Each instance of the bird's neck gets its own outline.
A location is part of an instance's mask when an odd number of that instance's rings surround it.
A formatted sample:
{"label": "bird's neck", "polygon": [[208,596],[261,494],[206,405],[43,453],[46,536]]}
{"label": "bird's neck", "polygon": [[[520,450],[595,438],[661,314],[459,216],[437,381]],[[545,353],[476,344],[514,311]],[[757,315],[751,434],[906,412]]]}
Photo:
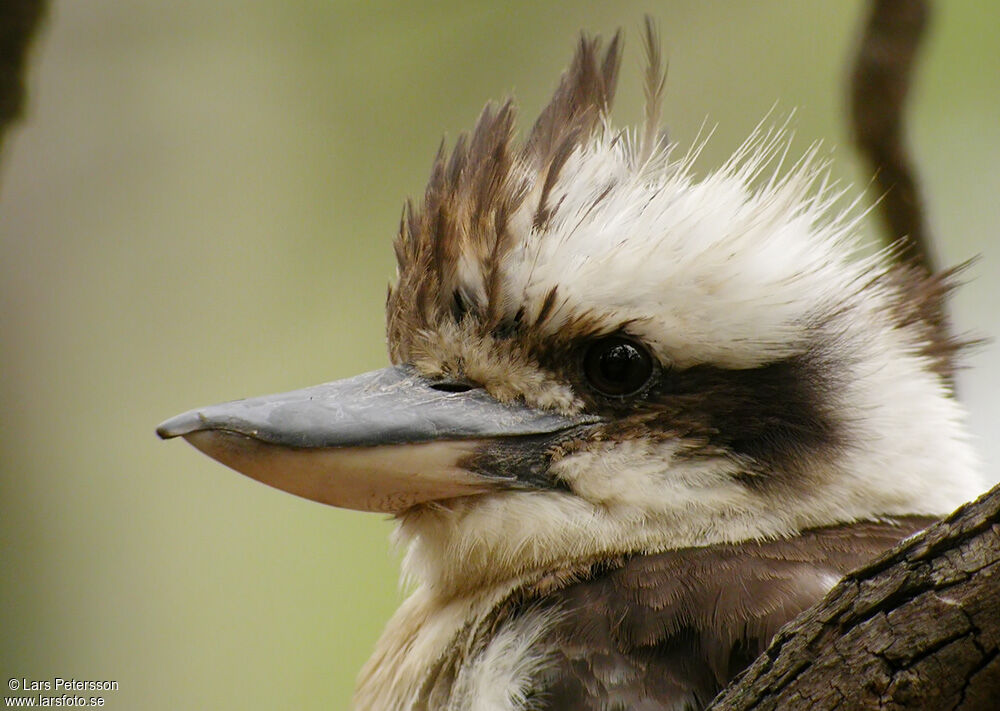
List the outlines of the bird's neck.
{"label": "bird's neck", "polygon": [[[528,692],[553,674],[551,650],[563,644],[560,640],[592,640],[588,632],[617,619],[625,630],[658,630],[668,636],[678,629],[679,618],[702,631],[696,637],[721,652],[687,662],[710,665],[733,658],[729,648],[741,640],[754,645],[751,658],[760,652],[778,628],[821,597],[840,576],[933,521],[927,517],[910,516],[890,521],[864,522],[814,529],[789,538],[669,550],[658,554],[616,556],[551,569],[454,594],[421,584],[393,616],[360,676],[355,699],[356,710],[401,711],[432,708],[470,708],[469,701],[496,693],[503,702],[488,708],[519,709]],[[721,685],[741,668],[723,666],[713,671]],[[593,654],[624,654],[623,650],[593,648]],[[639,644],[638,640],[626,641],[625,649]]]}
{"label": "bird's neck", "polygon": [[537,582],[522,578],[456,593],[446,592],[421,584],[394,614],[376,645],[375,651],[360,673],[354,700],[355,711],[401,711],[427,704],[427,699],[436,678],[455,672],[448,667],[460,663],[463,650],[473,647],[476,639],[506,601]]}

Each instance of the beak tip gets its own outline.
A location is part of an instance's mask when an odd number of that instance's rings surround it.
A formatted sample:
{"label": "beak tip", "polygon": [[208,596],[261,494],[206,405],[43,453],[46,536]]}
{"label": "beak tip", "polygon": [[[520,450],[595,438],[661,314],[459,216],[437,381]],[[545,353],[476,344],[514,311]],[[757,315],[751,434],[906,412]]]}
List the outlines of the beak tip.
{"label": "beak tip", "polygon": [[169,419],[160,424],[156,429],[156,433],[160,438],[164,440],[187,435],[204,428],[204,418],[196,411],[190,411]]}

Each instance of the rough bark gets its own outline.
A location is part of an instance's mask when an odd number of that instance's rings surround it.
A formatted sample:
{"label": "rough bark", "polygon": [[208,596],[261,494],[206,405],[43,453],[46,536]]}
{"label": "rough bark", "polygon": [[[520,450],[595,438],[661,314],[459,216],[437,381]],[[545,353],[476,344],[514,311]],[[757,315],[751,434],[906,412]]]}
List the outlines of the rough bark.
{"label": "rough bark", "polygon": [[908,709],[984,711],[1000,707],[1000,486],[899,546],[881,558],[843,579],[824,600],[781,630],[767,651],[708,707],[714,711],[741,711],[773,709]]}
{"label": "rough bark", "polygon": [[42,0],[3,0],[0,4],[0,150],[10,125],[22,114],[26,95],[24,78],[26,61],[30,44],[45,13],[46,3]]}

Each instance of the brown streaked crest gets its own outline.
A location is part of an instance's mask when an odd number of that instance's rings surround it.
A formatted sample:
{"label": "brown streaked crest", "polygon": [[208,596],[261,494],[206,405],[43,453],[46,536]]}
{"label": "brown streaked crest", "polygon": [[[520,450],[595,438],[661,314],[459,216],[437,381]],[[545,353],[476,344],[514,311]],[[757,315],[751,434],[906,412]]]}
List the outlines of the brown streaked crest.
{"label": "brown streaked crest", "polygon": [[[486,106],[470,135],[460,135],[449,156],[442,145],[435,158],[422,205],[406,202],[394,247],[398,266],[398,283],[390,287],[387,302],[387,334],[392,362],[405,360],[414,333],[434,329],[447,322],[473,321],[481,332],[488,333],[500,328],[505,308],[500,281],[502,261],[516,243],[512,220],[524,213],[523,230],[543,231],[557,206],[549,204],[550,192],[571,153],[604,127],[613,101],[621,59],[622,39],[618,31],[604,50],[600,38],[581,35],[573,61],[522,145],[514,137],[516,109],[511,101]],[[664,78],[653,23],[647,19],[646,36],[649,64],[647,75],[647,121],[657,122]],[[656,126],[647,126],[647,135],[658,135]],[[547,309],[543,307],[537,318],[543,319]],[[554,291],[546,302],[555,301]]]}

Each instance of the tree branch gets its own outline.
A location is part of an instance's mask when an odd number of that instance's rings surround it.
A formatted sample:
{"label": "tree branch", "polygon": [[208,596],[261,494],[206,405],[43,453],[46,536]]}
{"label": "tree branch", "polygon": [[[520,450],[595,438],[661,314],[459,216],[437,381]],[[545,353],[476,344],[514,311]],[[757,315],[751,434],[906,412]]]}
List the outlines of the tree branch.
{"label": "tree branch", "polygon": [[28,49],[45,12],[46,3],[42,0],[3,0],[0,4],[0,150],[9,128],[22,113],[25,101],[24,71]]}
{"label": "tree branch", "polygon": [[935,271],[935,261],[918,184],[905,141],[903,114],[912,79],[914,60],[928,24],[929,10],[926,0],[875,0],[855,61],[851,85],[851,119],[854,139],[860,152],[875,173],[877,186],[883,194],[880,211],[891,240],[905,239],[899,259],[918,263],[931,273]]}
{"label": "tree branch", "polygon": [[962,507],[946,519],[906,541],[876,561],[843,579],[822,601],[780,631],[767,651],[708,707],[715,711],[743,711],[773,709],[893,708],[900,709],[956,709],[964,711],[997,709],[1000,693],[1000,485],[975,502]]}

